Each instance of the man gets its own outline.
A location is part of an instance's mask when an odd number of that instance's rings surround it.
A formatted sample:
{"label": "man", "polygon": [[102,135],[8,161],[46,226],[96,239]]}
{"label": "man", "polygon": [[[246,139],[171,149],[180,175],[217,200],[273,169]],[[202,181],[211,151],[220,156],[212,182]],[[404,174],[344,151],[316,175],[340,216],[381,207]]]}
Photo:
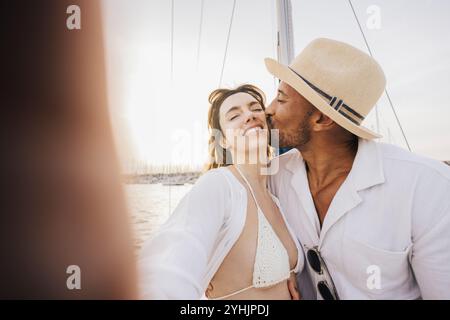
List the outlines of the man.
{"label": "man", "polygon": [[290,66],[284,66],[271,59],[266,59],[266,69],[281,81],[276,99],[269,106],[266,112],[274,128],[279,130],[280,147],[293,146],[292,150],[278,157],[279,170],[270,180],[271,189],[280,200],[289,221],[302,244],[307,260],[307,271],[311,277],[315,296],[320,299],[450,299],[450,169],[442,163],[421,157],[391,145],[374,142],[379,135],[362,126],[362,122],[385,90],[385,77],[378,63],[369,56],[354,47],[330,39],[317,39],[308,45]]}

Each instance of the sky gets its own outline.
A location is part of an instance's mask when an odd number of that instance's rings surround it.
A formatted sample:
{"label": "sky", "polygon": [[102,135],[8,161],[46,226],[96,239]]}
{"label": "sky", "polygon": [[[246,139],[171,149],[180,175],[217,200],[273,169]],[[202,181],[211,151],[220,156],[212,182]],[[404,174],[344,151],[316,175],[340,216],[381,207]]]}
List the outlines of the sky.
{"label": "sky", "polygon": [[[266,94],[269,102],[274,98],[277,81],[264,69],[264,57],[276,58],[276,0],[237,0],[225,60],[225,52],[234,0],[203,0],[203,15],[202,0],[174,0],[172,29],[171,0],[103,0],[103,14],[111,117],[118,147],[125,170],[134,159],[156,166],[171,165],[201,166],[207,158],[207,128],[208,94],[218,87],[233,87],[243,83],[251,83],[259,86]],[[380,63],[387,77],[387,89],[413,152],[441,160],[450,160],[450,18],[450,1],[442,0],[353,0],[352,2],[375,59]],[[312,40],[320,36],[342,41],[368,52],[348,0],[292,0],[295,54],[299,53]],[[378,131],[385,136],[382,140],[407,148],[387,99],[384,95],[377,104],[379,119]],[[374,110],[363,124],[369,128],[377,130]],[[223,62],[224,72],[220,82]]]}

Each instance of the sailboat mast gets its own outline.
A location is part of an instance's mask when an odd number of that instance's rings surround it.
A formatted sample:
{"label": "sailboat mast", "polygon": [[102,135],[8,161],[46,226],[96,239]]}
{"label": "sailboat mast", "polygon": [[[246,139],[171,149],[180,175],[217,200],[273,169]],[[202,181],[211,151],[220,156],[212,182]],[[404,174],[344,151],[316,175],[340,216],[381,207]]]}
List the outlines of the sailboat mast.
{"label": "sailboat mast", "polygon": [[[278,62],[288,66],[294,58],[294,37],[292,21],[292,9],[290,0],[276,0],[277,24],[277,56]],[[286,152],[291,148],[280,148],[274,152],[277,154],[281,154]]]}
{"label": "sailboat mast", "polygon": [[277,46],[278,62],[285,64],[290,64],[294,57],[294,37],[292,21],[292,9],[290,0],[276,0],[277,8]]}

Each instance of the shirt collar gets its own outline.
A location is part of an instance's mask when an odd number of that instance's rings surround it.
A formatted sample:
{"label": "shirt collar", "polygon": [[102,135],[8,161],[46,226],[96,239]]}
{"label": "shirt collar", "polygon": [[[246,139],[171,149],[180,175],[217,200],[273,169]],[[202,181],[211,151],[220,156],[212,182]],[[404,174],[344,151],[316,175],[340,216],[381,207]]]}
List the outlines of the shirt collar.
{"label": "shirt collar", "polygon": [[[348,177],[356,191],[363,190],[385,182],[385,179],[383,167],[383,161],[379,145],[377,142],[360,138],[358,142],[358,150],[351,170]],[[293,149],[288,152],[290,154],[296,154],[297,156],[291,158],[286,164],[285,168],[293,173],[297,172],[301,167],[305,165],[301,154],[297,149]]]}

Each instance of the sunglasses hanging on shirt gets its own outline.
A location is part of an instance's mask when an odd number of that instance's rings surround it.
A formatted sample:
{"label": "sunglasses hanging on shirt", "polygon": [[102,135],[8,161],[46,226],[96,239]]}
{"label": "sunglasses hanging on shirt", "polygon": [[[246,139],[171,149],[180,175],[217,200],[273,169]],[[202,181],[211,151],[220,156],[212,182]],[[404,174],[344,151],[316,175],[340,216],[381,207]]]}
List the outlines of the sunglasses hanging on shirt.
{"label": "sunglasses hanging on shirt", "polygon": [[311,268],[320,278],[316,285],[317,289],[321,296],[325,300],[340,300],[335,286],[324,261],[319,252],[318,247],[307,248],[307,259],[308,263]]}

